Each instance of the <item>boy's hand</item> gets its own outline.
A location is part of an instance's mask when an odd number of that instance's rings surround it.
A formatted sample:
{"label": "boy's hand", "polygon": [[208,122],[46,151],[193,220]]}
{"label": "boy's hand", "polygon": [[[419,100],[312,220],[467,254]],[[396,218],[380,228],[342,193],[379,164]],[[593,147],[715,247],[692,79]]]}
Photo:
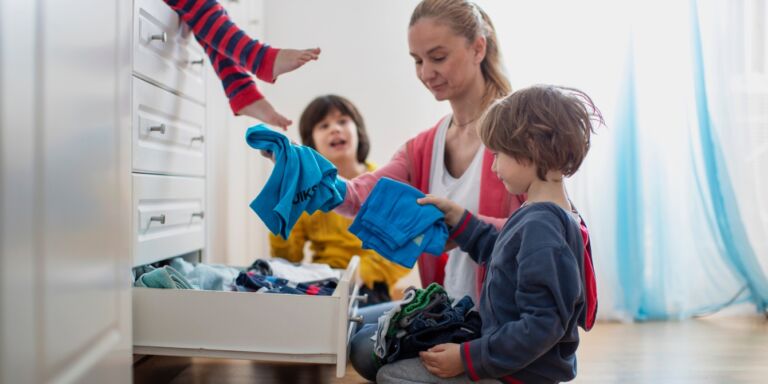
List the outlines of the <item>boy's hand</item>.
{"label": "boy's hand", "polygon": [[449,199],[438,197],[431,195],[427,195],[426,197],[418,199],[417,202],[422,205],[433,204],[445,214],[445,221],[449,226],[454,227],[461,218],[464,212],[463,208]]}
{"label": "boy's hand", "polygon": [[446,343],[435,346],[426,351],[420,352],[421,361],[429,372],[441,378],[448,378],[456,376],[464,372],[464,368],[461,357],[459,344],[451,343]]}

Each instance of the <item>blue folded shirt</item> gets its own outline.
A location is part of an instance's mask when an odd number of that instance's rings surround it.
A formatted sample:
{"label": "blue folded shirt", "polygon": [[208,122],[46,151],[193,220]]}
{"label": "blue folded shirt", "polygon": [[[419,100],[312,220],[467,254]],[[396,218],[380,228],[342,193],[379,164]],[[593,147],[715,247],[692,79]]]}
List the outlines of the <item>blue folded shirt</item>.
{"label": "blue folded shirt", "polygon": [[255,149],[270,151],[274,154],[275,162],[274,169],[263,189],[250,205],[266,225],[272,233],[287,238],[296,222],[304,210],[310,214],[318,210],[328,212],[343,202],[346,192],[346,183],[338,179],[336,167],[312,148],[304,146],[291,144],[287,137],[268,128],[262,124],[247,129],[245,138],[248,145]]}
{"label": "blue folded shirt", "polygon": [[386,258],[408,268],[412,268],[421,253],[437,255],[441,254],[448,238],[448,230],[444,220],[444,215],[435,205],[421,205],[416,202],[417,199],[425,196],[422,192],[406,184],[387,178],[381,178],[374,187],[348,230],[362,240],[364,248],[373,249]]}

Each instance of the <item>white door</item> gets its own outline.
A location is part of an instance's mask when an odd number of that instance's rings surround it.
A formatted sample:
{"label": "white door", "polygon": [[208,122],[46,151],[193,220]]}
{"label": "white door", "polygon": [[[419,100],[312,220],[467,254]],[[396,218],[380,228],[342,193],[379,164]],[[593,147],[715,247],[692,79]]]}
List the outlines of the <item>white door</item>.
{"label": "white door", "polygon": [[[130,253],[128,209],[130,205],[129,122],[129,47],[130,1],[108,0],[83,0],[76,2],[45,0],[30,1],[0,0],[0,135],[0,367],[0,383],[128,383],[131,379]],[[128,13],[120,3],[128,3]]]}

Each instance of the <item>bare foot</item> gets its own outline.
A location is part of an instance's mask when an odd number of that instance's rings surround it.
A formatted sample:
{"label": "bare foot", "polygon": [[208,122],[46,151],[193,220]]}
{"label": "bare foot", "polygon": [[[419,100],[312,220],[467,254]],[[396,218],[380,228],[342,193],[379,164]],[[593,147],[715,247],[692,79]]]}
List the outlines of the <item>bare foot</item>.
{"label": "bare foot", "polygon": [[273,69],[273,78],[276,78],[280,75],[294,70],[302,66],[312,60],[317,60],[321,51],[320,47],[310,49],[299,50],[293,49],[280,49],[276,57]]}
{"label": "bare foot", "polygon": [[288,126],[292,124],[292,121],[275,111],[271,104],[265,99],[263,98],[248,105],[239,111],[238,114],[242,115],[246,115],[259,120],[267,124],[279,127],[286,131]]}

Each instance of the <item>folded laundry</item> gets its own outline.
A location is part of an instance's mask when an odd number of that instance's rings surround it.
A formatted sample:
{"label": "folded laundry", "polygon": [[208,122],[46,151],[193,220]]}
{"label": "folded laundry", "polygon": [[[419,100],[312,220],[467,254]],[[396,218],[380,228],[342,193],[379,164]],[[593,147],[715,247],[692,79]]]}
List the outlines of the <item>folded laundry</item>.
{"label": "folded laundry", "polygon": [[416,200],[425,196],[422,192],[406,184],[387,178],[381,178],[376,184],[357,215],[349,230],[362,240],[364,248],[373,249],[386,258],[408,268],[412,268],[421,253],[437,255],[441,254],[448,238],[448,232],[443,213],[433,205],[419,205]]}
{"label": "folded laundry", "polygon": [[399,305],[395,305],[394,307],[380,317],[378,319],[376,332],[373,336],[374,346],[374,354],[379,358],[383,358],[387,353],[386,346],[387,348],[386,339],[387,334],[390,329],[390,321],[395,317],[399,317],[398,315],[402,308],[410,304],[416,297],[420,291],[412,286],[405,289],[404,296]]}
{"label": "folded laundry", "polygon": [[398,360],[417,357],[420,352],[442,343],[461,343],[481,337],[482,323],[478,312],[472,310],[474,304],[470,296],[465,296],[453,305],[453,299],[448,296],[442,286],[432,282],[426,289],[417,289],[409,288],[406,292],[406,299],[384,315],[380,317],[375,332],[369,327],[363,328],[353,339],[350,354],[350,360],[356,371],[366,378],[374,378],[380,367]]}
{"label": "folded laundry", "polygon": [[185,277],[173,268],[169,266],[165,266],[161,268],[152,269],[149,271],[140,275],[135,282],[134,286],[139,287],[169,289],[194,289],[194,288]]}
{"label": "folded laundry", "polygon": [[272,276],[264,276],[252,270],[247,272],[241,272],[236,279],[236,286],[238,290],[250,292],[260,292],[310,295],[331,296],[337,286],[338,280],[334,279],[327,279],[310,283],[297,283],[285,279]]}
{"label": "folded laundry", "polygon": [[235,279],[242,270],[224,265],[199,263],[195,264],[191,263],[180,257],[176,257],[169,262],[169,265],[179,272],[180,274],[184,276],[193,288],[203,290],[230,291],[234,290]]}
{"label": "folded laundry", "polygon": [[331,278],[339,279],[341,276],[341,272],[331,268],[328,264],[310,263],[293,263],[281,258],[273,258],[268,260],[264,259],[256,259],[247,270],[252,270],[261,275],[278,277],[299,283],[303,283]]}
{"label": "folded laundry", "polygon": [[287,238],[300,215],[305,211],[311,214],[317,210],[328,212],[343,202],[346,191],[346,183],[338,179],[336,167],[312,148],[304,146],[291,144],[287,137],[260,124],[248,129],[245,137],[246,141],[252,148],[271,152],[274,156],[275,166],[263,189],[250,205],[270,230],[274,234]]}
{"label": "folded laundry", "polygon": [[388,338],[387,356],[383,359],[383,363],[390,363],[399,360],[417,357],[419,352],[426,350],[436,345],[447,343],[460,343],[481,337],[482,324],[478,311],[470,311],[474,304],[470,296],[465,296],[452,307],[440,305],[434,307],[440,308],[419,313],[407,327],[399,328],[394,336]]}

